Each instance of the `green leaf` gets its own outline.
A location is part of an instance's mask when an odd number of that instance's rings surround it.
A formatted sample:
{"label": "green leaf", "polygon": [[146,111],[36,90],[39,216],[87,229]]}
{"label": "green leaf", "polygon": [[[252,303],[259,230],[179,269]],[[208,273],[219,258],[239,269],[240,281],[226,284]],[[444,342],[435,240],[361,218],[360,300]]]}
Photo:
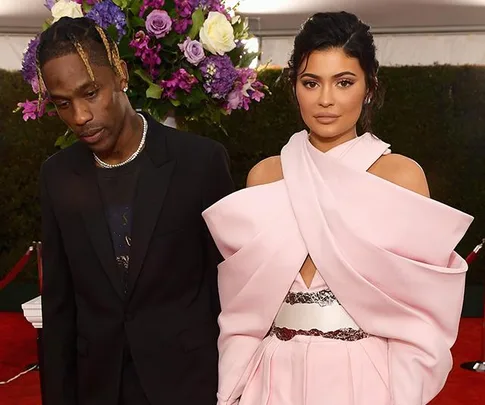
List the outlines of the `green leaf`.
{"label": "green leaf", "polygon": [[[167,10],[171,10],[175,8],[175,1],[173,0],[166,0],[165,2],[164,9]],[[138,1],[140,0],[135,0]]]}
{"label": "green leaf", "polygon": [[173,106],[177,107],[181,105],[181,102],[178,100],[174,99],[170,99],[170,103],[171,102]]}
{"label": "green leaf", "polygon": [[85,0],[82,5],[82,9],[84,13],[85,14],[86,14],[92,9],[93,5],[88,4]]}
{"label": "green leaf", "polygon": [[153,82],[146,72],[140,69],[134,70],[134,74],[141,78],[144,81],[149,85],[148,89],[146,91],[146,97],[156,99],[160,99],[161,97],[162,92],[162,88],[154,83]]}
{"label": "green leaf", "polygon": [[181,36],[173,31],[172,31],[162,40],[163,42],[163,46],[166,47],[171,47],[176,43],[184,42]]}
{"label": "green leaf", "polygon": [[191,39],[195,39],[204,23],[204,14],[202,9],[198,9],[193,13],[192,18],[192,26],[190,30],[188,35]]}
{"label": "green leaf", "polygon": [[131,25],[133,28],[144,27],[145,27],[145,20],[142,18],[135,16],[131,18],[130,19]]}
{"label": "green leaf", "polygon": [[112,0],[114,4],[123,9],[127,8],[129,4],[129,0]]}
{"label": "green leaf", "polygon": [[141,2],[136,1],[131,5],[130,10],[133,14],[134,16],[138,16],[141,8]]}
{"label": "green leaf", "polygon": [[193,73],[196,78],[197,78],[199,82],[202,82],[203,81],[202,72],[201,74],[200,70],[195,70]]}
{"label": "green leaf", "polygon": [[106,30],[109,36],[113,41],[117,43],[118,41],[119,35],[116,26],[112,24]]}
{"label": "green leaf", "polygon": [[128,37],[124,36],[121,40],[118,46],[120,57],[121,59],[125,60],[129,59],[133,59],[134,55],[134,49],[129,46],[130,40]]}
{"label": "green leaf", "polygon": [[254,59],[258,57],[260,53],[258,52],[249,52],[244,54],[243,54],[240,60],[239,65],[239,66],[244,67],[248,67]]}
{"label": "green leaf", "polygon": [[245,52],[245,49],[241,47],[239,48],[237,47],[228,53],[229,58],[230,56],[231,61],[235,66],[240,67],[240,61]]}
{"label": "green leaf", "polygon": [[234,36],[239,39],[247,36],[248,27],[247,20],[243,19],[241,19],[238,23],[233,25]]}
{"label": "green leaf", "polygon": [[145,71],[141,69],[138,69],[134,71],[134,74],[138,76],[144,81],[149,84],[153,84],[153,82],[152,80]]}
{"label": "green leaf", "polygon": [[162,94],[162,89],[160,86],[153,83],[152,83],[146,91],[146,97],[156,99],[160,99]]}
{"label": "green leaf", "polygon": [[159,100],[153,100],[153,102],[149,105],[148,110],[158,122],[160,122],[164,121],[169,111],[173,110],[173,107],[171,103],[166,100],[161,101]]}
{"label": "green leaf", "polygon": [[55,146],[61,148],[59,149],[64,149],[73,144],[77,141],[77,137],[71,132],[69,131],[65,131],[67,132],[63,135],[57,138],[56,143],[55,141]]}
{"label": "green leaf", "polygon": [[43,31],[47,30],[50,26],[51,24],[49,22],[45,21],[42,26],[42,31]]}
{"label": "green leaf", "polygon": [[201,88],[197,87],[194,87],[189,95],[187,95],[186,99],[189,103],[190,104],[199,104],[201,101],[209,99],[208,98],[207,94],[203,92]]}
{"label": "green leaf", "polygon": [[62,146],[65,142],[65,137],[64,135],[59,137],[58,137],[56,141],[55,142],[55,146],[58,147],[62,147]]}
{"label": "green leaf", "polygon": [[55,111],[57,115],[57,110],[55,106],[52,102],[51,102],[47,103],[47,104],[45,108],[46,113],[52,112]]}

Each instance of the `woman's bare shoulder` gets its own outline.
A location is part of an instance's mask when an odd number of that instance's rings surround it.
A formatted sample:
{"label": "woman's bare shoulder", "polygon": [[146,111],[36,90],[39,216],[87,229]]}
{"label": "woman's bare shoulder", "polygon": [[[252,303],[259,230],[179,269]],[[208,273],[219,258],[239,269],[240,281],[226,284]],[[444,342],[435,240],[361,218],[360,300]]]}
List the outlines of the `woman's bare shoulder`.
{"label": "woman's bare shoulder", "polygon": [[280,156],[272,156],[261,161],[254,166],[250,171],[247,177],[246,187],[249,187],[259,185],[266,184],[278,181],[283,179],[283,175]]}
{"label": "woman's bare shoulder", "polygon": [[418,163],[411,159],[402,155],[392,153],[383,156],[375,162],[373,166],[369,170],[370,173],[410,190],[428,197],[430,196],[427,180],[424,171]]}

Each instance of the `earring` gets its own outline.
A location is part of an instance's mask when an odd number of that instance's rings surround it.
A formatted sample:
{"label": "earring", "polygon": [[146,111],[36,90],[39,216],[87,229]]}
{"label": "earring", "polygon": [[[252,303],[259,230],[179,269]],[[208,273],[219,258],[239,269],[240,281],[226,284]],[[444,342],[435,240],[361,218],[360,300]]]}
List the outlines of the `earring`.
{"label": "earring", "polygon": [[128,90],[128,86],[126,86],[123,88],[123,92],[126,93]]}
{"label": "earring", "polygon": [[369,95],[367,95],[364,100],[364,104],[368,105],[369,104],[371,103],[371,96]]}

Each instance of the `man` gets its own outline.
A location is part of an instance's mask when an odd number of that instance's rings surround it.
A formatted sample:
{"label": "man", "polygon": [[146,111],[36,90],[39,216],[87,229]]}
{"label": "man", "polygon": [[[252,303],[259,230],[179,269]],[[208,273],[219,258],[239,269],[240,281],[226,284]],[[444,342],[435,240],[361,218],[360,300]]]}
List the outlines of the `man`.
{"label": "man", "polygon": [[220,310],[217,292],[216,271],[219,256],[200,215],[203,210],[233,190],[225,148],[212,140],[178,131],[159,124],[147,114],[140,115],[132,108],[126,95],[128,76],[126,64],[119,58],[116,46],[94,22],[85,18],[62,18],[41,35],[38,53],[40,84],[57,109],[59,116],[78,137],[79,142],[48,159],[41,169],[41,183],[44,281],[42,295],[45,405],[190,405],[215,405],[217,389],[217,317]]}

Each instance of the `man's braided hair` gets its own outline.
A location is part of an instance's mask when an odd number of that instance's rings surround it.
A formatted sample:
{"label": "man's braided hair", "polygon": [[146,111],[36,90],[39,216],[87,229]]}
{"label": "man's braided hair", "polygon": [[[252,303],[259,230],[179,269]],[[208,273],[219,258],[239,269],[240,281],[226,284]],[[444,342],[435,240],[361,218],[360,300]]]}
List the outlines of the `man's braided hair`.
{"label": "man's braided hair", "polygon": [[63,17],[51,26],[40,35],[40,41],[37,50],[37,58],[36,62],[39,85],[39,107],[43,95],[46,91],[41,70],[45,63],[53,59],[73,53],[77,53],[82,60],[92,81],[96,82],[91,65],[92,64],[99,66],[110,66],[116,74],[122,78],[125,78],[117,45],[106,33],[102,28],[96,25],[94,21],[85,17],[79,18],[75,18]]}

